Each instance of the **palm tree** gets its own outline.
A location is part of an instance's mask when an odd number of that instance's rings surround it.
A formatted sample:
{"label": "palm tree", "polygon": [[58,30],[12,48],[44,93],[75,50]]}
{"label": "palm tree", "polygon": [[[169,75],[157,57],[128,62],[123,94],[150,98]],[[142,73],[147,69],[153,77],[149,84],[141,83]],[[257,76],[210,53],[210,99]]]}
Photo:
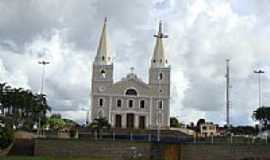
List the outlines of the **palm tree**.
{"label": "palm tree", "polygon": [[269,107],[264,106],[260,107],[256,110],[254,111],[252,116],[253,118],[254,119],[260,122],[260,124],[262,124],[264,129],[269,129],[270,121],[270,107]]}
{"label": "palm tree", "polygon": [[7,84],[5,83],[0,83],[0,104],[1,114],[4,114],[4,108],[5,108],[3,103],[4,99],[4,96],[5,88]]}
{"label": "palm tree", "polygon": [[[23,126],[29,129],[32,129],[34,124],[40,122],[42,123],[40,124],[45,124],[46,120],[46,115],[47,111],[50,111],[50,107],[47,103],[47,100],[45,95],[34,94],[29,90],[25,90],[21,88],[13,88],[5,83],[0,83],[0,105],[1,113],[5,114],[4,118],[7,119],[12,119],[13,123],[16,127],[21,126]],[[7,111],[8,112],[4,113],[6,109]]]}
{"label": "palm tree", "polygon": [[106,118],[100,117],[102,118],[98,118],[94,119],[94,121],[88,126],[96,132],[98,137],[101,138],[102,138],[102,134],[104,130],[105,131],[111,129],[111,126]]}
{"label": "palm tree", "polygon": [[1,101],[2,100],[1,104],[3,108],[3,110],[7,109],[7,114],[10,114],[11,102],[11,94],[10,94],[12,89],[11,86],[7,85],[6,84],[5,82],[3,85],[2,91],[1,95],[2,93],[2,97]]}

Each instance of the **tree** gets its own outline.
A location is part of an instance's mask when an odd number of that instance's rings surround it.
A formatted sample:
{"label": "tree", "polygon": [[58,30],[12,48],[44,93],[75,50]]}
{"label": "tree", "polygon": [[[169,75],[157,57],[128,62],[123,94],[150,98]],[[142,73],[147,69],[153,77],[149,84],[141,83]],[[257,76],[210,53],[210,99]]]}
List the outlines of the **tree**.
{"label": "tree", "polygon": [[46,113],[51,110],[50,109],[49,105],[47,103],[46,96],[44,95],[32,93],[33,92],[29,90],[25,90],[21,88],[13,88],[5,83],[0,83],[0,106],[1,112],[4,116],[5,119],[12,123],[16,128],[20,127],[25,129],[32,130],[34,125],[39,123],[43,125],[46,121]]}
{"label": "tree", "polygon": [[252,116],[253,118],[254,119],[260,122],[261,125],[262,123],[263,129],[270,129],[270,107],[262,106],[264,107],[259,107],[258,109],[254,111]]}
{"label": "tree", "polygon": [[102,135],[102,132],[110,129],[111,127],[111,126],[106,118],[97,118],[88,126],[95,131],[96,131],[96,132],[99,138],[100,137],[101,139]]}
{"label": "tree", "polygon": [[71,138],[75,138],[77,134],[78,130],[78,128],[81,126],[79,124],[72,120],[68,119],[63,119],[65,123],[65,129],[66,127],[69,131],[70,135]]}
{"label": "tree", "polygon": [[65,123],[65,128],[69,129],[70,130],[75,129],[75,130],[81,126],[76,122],[72,120],[64,118],[63,120]]}
{"label": "tree", "polygon": [[49,128],[53,130],[58,131],[64,128],[65,124],[65,122],[61,117],[61,115],[57,114],[52,114],[54,115],[50,115],[52,116],[48,118],[47,123],[49,126]]}
{"label": "tree", "polygon": [[4,114],[4,105],[2,103],[3,103],[4,95],[5,88],[7,84],[5,83],[0,83],[0,102],[2,102],[0,104],[1,114]]}
{"label": "tree", "polygon": [[187,128],[193,130],[195,130],[196,129],[194,125],[194,122],[189,122],[191,123],[187,125]]}
{"label": "tree", "polygon": [[60,118],[62,118],[61,114],[52,114],[50,118],[62,119]]}
{"label": "tree", "polygon": [[197,121],[197,126],[196,127],[198,132],[200,132],[200,127],[201,125],[206,123],[205,119],[202,118]]}
{"label": "tree", "polygon": [[170,117],[170,127],[172,127],[179,128],[180,126],[180,124],[177,118],[175,117]]}
{"label": "tree", "polygon": [[5,127],[1,126],[0,127],[0,149],[3,149],[9,146],[12,142],[14,138],[14,134],[13,129],[6,126]]}
{"label": "tree", "polygon": [[230,131],[235,135],[256,135],[257,133],[257,132],[256,128],[255,128],[251,126],[235,126],[237,127],[232,127]]}

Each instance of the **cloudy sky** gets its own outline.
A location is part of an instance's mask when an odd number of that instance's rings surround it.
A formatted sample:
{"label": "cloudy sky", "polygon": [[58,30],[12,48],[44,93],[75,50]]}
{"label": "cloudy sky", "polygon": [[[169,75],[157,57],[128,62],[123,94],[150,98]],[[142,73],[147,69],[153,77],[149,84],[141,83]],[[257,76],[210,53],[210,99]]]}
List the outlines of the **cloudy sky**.
{"label": "cloudy sky", "polygon": [[270,47],[269,42],[270,38],[270,0],[264,0],[139,0],[126,1],[120,0],[37,0],[0,0],[0,82],[6,82],[17,87],[24,87],[38,93],[40,89],[42,68],[38,63],[39,60],[46,59],[52,63],[46,67],[46,82],[45,91],[48,96],[48,100],[54,112],[63,114],[63,116],[81,122],[85,121],[86,113],[90,105],[90,91],[91,65],[95,56],[104,17],[108,16],[108,31],[115,66],[114,79],[119,80],[129,72],[128,67],[135,67],[135,73],[144,80],[148,81],[148,69],[155,41],[152,35],[156,32],[159,19],[164,22],[164,28],[169,37],[165,42],[166,49],[172,69],[171,96],[171,115],[176,116],[182,121],[188,123],[202,117],[220,124],[224,124],[225,118],[225,59],[230,58],[231,62],[232,87],[231,91],[232,123],[237,124],[253,124],[251,114],[258,104],[258,98],[257,79],[253,72],[254,69],[264,69],[266,73],[262,76],[263,90],[263,105],[270,105]]}

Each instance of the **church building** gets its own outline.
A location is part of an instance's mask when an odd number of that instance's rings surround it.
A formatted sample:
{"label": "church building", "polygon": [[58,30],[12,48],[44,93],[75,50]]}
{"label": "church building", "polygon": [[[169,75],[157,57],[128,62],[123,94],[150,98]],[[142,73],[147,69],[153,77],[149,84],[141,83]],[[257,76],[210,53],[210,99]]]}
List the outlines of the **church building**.
{"label": "church building", "polygon": [[167,38],[167,35],[164,35],[162,31],[162,24],[160,21],[158,33],[154,36],[156,40],[152,58],[150,62],[149,73],[149,79],[148,83],[140,79],[136,74],[132,72],[128,74],[123,78],[120,81],[114,82],[114,65],[111,52],[108,47],[108,38],[106,29],[107,25],[107,21],[105,19],[95,59],[93,63],[92,70],[91,102],[91,117],[92,121],[97,118],[105,117],[114,128],[145,129],[154,129],[156,128],[165,129],[169,127],[170,107],[170,66],[168,63],[167,57],[163,45],[163,38]]}

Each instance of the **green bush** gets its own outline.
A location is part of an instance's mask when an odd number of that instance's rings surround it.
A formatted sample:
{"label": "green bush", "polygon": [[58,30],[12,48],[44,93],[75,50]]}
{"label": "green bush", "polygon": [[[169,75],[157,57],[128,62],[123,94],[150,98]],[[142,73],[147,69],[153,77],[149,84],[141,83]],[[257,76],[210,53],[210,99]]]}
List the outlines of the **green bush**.
{"label": "green bush", "polygon": [[13,129],[6,127],[0,127],[0,149],[3,149],[9,146],[12,142],[14,138],[14,133]]}

